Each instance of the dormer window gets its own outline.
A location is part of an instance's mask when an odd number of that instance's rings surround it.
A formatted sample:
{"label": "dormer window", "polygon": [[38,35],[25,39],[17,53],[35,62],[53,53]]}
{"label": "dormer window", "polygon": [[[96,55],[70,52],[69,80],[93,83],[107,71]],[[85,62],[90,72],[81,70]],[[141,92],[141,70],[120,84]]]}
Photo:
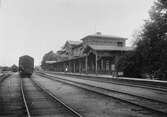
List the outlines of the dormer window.
{"label": "dormer window", "polygon": [[123,42],[117,42],[117,46],[121,46],[122,47],[123,46]]}

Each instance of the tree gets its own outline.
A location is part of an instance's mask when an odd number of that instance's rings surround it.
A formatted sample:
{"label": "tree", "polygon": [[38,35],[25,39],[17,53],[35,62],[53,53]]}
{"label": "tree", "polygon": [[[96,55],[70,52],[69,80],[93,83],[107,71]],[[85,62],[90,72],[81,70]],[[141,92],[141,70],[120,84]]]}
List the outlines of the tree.
{"label": "tree", "polygon": [[48,61],[57,61],[57,56],[53,51],[49,51],[51,52],[46,53],[43,57],[42,61],[41,66],[43,69],[52,69],[50,67],[52,66],[50,66],[45,62]]}
{"label": "tree", "polygon": [[122,65],[125,64],[124,68],[125,72],[127,69],[127,73],[132,73],[127,75],[132,76],[136,76],[139,74],[145,74],[149,75],[150,78],[167,79],[167,1],[165,0],[157,0],[154,4],[149,13],[150,15],[150,19],[146,20],[144,25],[143,28],[139,34],[136,39],[135,46],[136,48],[133,53],[126,55],[122,58],[124,62],[122,62]]}
{"label": "tree", "polygon": [[166,37],[167,29],[167,1],[165,0],[157,0],[157,2],[155,2],[150,12],[150,19],[146,21],[143,29],[140,36],[140,39],[137,44],[136,53],[138,53],[141,55],[142,61],[141,73],[144,74],[149,74],[152,78],[157,77],[160,79],[164,79],[166,75],[167,67],[167,35]]}
{"label": "tree", "polygon": [[11,70],[14,72],[17,72],[18,71],[18,67],[14,64],[11,66]]}
{"label": "tree", "polygon": [[134,51],[130,52],[129,52],[125,54],[121,57],[120,58],[118,64],[118,70],[120,71],[124,71],[124,76],[126,77],[141,78],[141,58],[140,58],[141,56]]}

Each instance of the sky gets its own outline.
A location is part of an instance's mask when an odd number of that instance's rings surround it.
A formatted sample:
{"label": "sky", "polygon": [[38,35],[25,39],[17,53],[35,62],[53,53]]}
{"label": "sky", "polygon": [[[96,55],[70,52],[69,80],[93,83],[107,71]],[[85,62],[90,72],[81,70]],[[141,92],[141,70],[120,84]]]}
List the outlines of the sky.
{"label": "sky", "polygon": [[52,50],[55,52],[63,46],[67,40],[74,40],[78,41],[82,38],[90,34],[93,34],[97,32],[101,32],[103,34],[118,36],[128,38],[127,45],[130,47],[133,41],[133,36],[136,31],[141,29],[142,25],[144,24],[144,20],[148,19],[149,17],[148,13],[155,0],[0,0],[0,65],[6,65],[10,66],[13,64],[18,64],[19,56],[25,55],[29,55],[35,58],[35,65],[40,65],[43,55],[48,52]]}

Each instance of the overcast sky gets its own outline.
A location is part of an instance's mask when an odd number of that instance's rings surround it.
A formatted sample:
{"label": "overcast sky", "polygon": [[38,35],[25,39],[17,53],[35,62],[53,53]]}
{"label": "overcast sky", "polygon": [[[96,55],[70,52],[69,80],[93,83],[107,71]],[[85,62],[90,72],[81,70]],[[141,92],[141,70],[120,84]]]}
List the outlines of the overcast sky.
{"label": "overcast sky", "polygon": [[7,65],[18,64],[18,57],[27,54],[33,56],[35,59],[35,65],[40,64],[43,55],[51,50],[55,52],[62,47],[66,40],[79,40],[85,36],[97,32],[101,32],[104,34],[119,36],[125,37],[129,39],[127,44],[129,45],[132,41],[132,36],[136,29],[137,31],[144,24],[144,19],[148,19],[148,12],[153,4],[154,0],[0,0],[0,61],[0,65]]}

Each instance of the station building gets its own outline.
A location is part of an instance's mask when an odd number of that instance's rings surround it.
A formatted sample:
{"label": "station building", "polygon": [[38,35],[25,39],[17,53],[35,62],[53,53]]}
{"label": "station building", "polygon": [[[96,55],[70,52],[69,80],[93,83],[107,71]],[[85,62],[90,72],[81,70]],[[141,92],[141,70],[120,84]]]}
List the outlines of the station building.
{"label": "station building", "polygon": [[98,33],[92,35],[88,35],[85,37],[80,40],[82,41],[72,41],[70,40],[65,43],[61,50],[57,51],[57,55],[62,59],[57,59],[57,61],[51,64],[54,69],[54,71],[59,72],[63,72],[82,73],[93,73],[108,74],[117,75],[118,71],[117,70],[117,64],[119,59],[121,55],[129,51],[132,51],[133,49],[132,47],[128,47],[126,46],[126,42],[127,38],[118,37],[114,36],[104,35],[98,32]]}

